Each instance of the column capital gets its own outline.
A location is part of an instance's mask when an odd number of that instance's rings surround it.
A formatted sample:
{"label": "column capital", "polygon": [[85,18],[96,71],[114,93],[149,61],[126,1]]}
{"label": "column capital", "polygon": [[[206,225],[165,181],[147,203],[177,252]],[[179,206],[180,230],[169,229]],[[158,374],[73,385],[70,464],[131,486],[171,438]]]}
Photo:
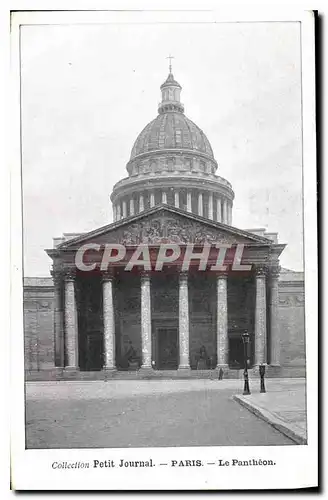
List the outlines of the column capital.
{"label": "column capital", "polygon": [[103,271],[101,275],[102,281],[102,282],[109,281],[113,281],[114,279],[114,274],[112,270],[105,270],[107,271]]}
{"label": "column capital", "polygon": [[268,268],[269,275],[271,278],[272,279],[278,279],[280,274],[281,268],[282,267],[278,264],[272,264],[274,265],[270,265],[269,270]]}
{"label": "column capital", "polygon": [[65,281],[75,281],[76,275],[76,269],[72,267],[64,270],[64,277]]}
{"label": "column capital", "polygon": [[179,281],[180,281],[184,282],[183,281],[187,282],[188,280],[189,275],[188,271],[179,271]]}
{"label": "column capital", "polygon": [[53,269],[49,272],[51,273],[54,284],[54,286],[59,286],[61,283],[63,279],[63,274],[62,270],[57,270]]}
{"label": "column capital", "polygon": [[226,271],[224,271],[217,274],[217,280],[222,279],[220,280],[225,280],[225,282],[228,278],[228,272]]}
{"label": "column capital", "polygon": [[140,274],[141,281],[149,281],[151,277],[151,272],[149,271],[143,270],[145,271],[141,271]]}
{"label": "column capital", "polygon": [[255,266],[255,273],[257,278],[265,278],[268,272],[268,268],[266,265],[262,264]]}

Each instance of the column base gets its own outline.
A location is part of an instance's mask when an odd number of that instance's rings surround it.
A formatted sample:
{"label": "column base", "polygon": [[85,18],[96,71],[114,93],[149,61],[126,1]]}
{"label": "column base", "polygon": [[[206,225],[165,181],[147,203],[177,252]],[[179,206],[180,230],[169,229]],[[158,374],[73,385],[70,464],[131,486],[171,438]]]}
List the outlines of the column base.
{"label": "column base", "polygon": [[76,379],[79,373],[80,372],[79,367],[67,366],[63,368],[63,376],[64,380],[67,379]]}
{"label": "column base", "polygon": [[116,367],[104,367],[102,371],[103,371],[105,381],[114,377],[117,372],[117,371]]}
{"label": "column base", "polygon": [[143,378],[152,378],[154,375],[154,371],[151,365],[142,365],[136,373],[139,375]]}
{"label": "column base", "polygon": [[188,365],[180,365],[178,368],[177,372],[179,376],[188,377],[192,376],[191,375],[191,367]]}

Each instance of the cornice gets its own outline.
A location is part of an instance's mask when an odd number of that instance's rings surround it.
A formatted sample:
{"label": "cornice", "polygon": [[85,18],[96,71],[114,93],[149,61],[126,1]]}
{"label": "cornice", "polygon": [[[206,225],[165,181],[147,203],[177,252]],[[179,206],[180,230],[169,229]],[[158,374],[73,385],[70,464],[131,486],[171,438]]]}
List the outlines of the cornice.
{"label": "cornice", "polygon": [[97,237],[109,231],[111,231],[124,226],[129,226],[129,225],[153,214],[160,214],[170,213],[180,215],[185,217],[188,219],[203,223],[206,226],[217,228],[234,235],[243,237],[248,239],[250,243],[247,243],[248,248],[253,248],[255,249],[279,247],[282,249],[286,246],[274,244],[271,240],[264,237],[256,236],[253,234],[225,224],[217,222],[169,205],[164,205],[162,204],[146,210],[136,215],[125,218],[111,224],[101,227],[60,244],[56,249],[56,253],[57,255],[66,250],[67,252],[72,251],[74,252],[82,242],[87,241],[93,237]]}
{"label": "cornice", "polygon": [[198,157],[212,162],[217,168],[218,164],[214,157],[208,154],[201,151],[198,151],[194,149],[182,148],[169,148],[163,149],[153,150],[141,153],[135,156],[129,160],[126,167],[128,171],[128,166],[140,160],[143,160],[150,157],[167,156],[171,157],[174,156],[181,156],[185,155],[193,157]]}
{"label": "cornice", "polygon": [[210,191],[224,196],[228,198],[232,201],[234,198],[234,192],[229,182],[224,179],[224,178],[207,174],[183,174],[179,173],[168,173],[156,175],[144,174],[132,177],[128,177],[118,182],[114,187],[110,199],[114,203],[118,197],[125,196],[136,192],[136,190],[144,191],[159,188],[188,188],[201,189],[204,191]]}

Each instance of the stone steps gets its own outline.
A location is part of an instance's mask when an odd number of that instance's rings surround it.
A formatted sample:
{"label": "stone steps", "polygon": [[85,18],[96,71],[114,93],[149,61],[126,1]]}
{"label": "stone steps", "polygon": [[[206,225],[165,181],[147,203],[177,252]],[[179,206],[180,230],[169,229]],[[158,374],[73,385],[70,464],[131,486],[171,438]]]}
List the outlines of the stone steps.
{"label": "stone steps", "polygon": [[[116,371],[112,372],[98,371],[66,371],[60,368],[54,369],[35,371],[30,371],[26,372],[26,380],[31,381],[82,380],[80,381],[95,380],[107,380],[111,379],[124,380],[159,379],[184,379],[188,378],[195,379],[209,379],[218,380],[218,372],[216,369],[212,370],[189,370],[185,371],[173,370],[153,370],[152,372],[139,370],[133,371]],[[294,367],[287,367],[267,366],[266,371],[265,378],[296,378],[305,377],[305,368],[300,366]],[[243,379],[243,370],[229,369],[224,370],[223,379]],[[249,371],[249,379],[260,379],[259,375],[258,368],[251,368]]]}

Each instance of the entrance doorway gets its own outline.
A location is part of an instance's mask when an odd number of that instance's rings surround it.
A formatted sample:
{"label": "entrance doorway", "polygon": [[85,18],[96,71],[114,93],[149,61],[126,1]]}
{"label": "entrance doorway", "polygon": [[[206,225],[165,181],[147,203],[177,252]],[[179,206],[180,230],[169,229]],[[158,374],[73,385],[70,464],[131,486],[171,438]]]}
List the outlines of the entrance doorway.
{"label": "entrance doorway", "polygon": [[[229,336],[229,367],[233,369],[244,369],[244,346],[241,334],[237,336]],[[253,345],[251,341],[247,346],[247,353],[248,365],[249,367],[253,366],[254,358]]]}
{"label": "entrance doorway", "polygon": [[243,368],[244,364],[244,348],[242,339],[239,335],[238,337],[230,337],[229,340],[229,367],[233,369],[239,369]]}
{"label": "entrance doorway", "polygon": [[87,339],[86,346],[87,344],[86,357],[86,364],[85,369],[88,371],[97,371],[103,369],[103,337],[101,332],[97,331],[95,332],[91,332],[87,334]]}
{"label": "entrance doorway", "polygon": [[178,367],[178,332],[177,328],[157,328],[157,368],[163,370],[176,370]]}

